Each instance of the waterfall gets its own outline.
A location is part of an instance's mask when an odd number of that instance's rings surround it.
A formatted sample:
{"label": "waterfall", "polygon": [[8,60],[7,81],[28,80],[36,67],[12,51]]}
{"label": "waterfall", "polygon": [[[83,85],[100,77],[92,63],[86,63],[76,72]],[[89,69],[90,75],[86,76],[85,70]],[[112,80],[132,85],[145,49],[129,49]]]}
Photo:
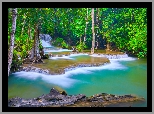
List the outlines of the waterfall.
{"label": "waterfall", "polygon": [[50,35],[48,34],[39,34],[40,38],[43,40],[47,42],[50,42],[52,39]]}
{"label": "waterfall", "polygon": [[46,48],[50,48],[53,47],[53,45],[52,47],[50,41],[52,40],[51,36],[48,34],[41,34],[39,35],[42,43],[42,46]]}
{"label": "waterfall", "polygon": [[51,45],[51,41],[52,39],[50,35],[48,34],[39,34],[42,44],[42,45],[44,49],[45,54],[46,53],[53,52],[58,52],[67,51],[71,51],[73,50],[64,49],[60,49],[55,47]]}
{"label": "waterfall", "polygon": [[42,45],[44,47],[48,47],[49,48],[54,46],[51,46],[51,44],[47,42],[46,41],[41,39]]}

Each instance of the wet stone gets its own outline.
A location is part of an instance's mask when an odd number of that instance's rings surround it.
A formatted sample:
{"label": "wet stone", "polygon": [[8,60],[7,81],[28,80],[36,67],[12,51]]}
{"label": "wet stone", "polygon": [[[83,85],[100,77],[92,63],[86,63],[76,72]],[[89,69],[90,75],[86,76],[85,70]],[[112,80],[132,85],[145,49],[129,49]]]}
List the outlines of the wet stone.
{"label": "wet stone", "polygon": [[59,95],[60,94],[59,91],[58,91],[53,88],[51,89],[49,94],[52,95]]}
{"label": "wet stone", "polygon": [[107,102],[109,101],[122,99],[134,97],[130,95],[118,96],[105,93],[98,94],[94,95],[91,97],[86,97],[86,96],[82,94],[74,95],[67,95],[66,91],[65,93],[64,91],[65,94],[64,95],[62,94],[63,92],[60,92],[56,90],[53,87],[50,91],[50,93],[45,95],[43,93],[43,95],[36,98],[30,99],[24,99],[17,97],[13,98],[9,100],[8,101],[8,106],[11,107],[41,107],[54,106],[58,106],[58,107],[62,106],[66,106],[73,105],[77,102],[99,102],[97,103],[103,102]]}

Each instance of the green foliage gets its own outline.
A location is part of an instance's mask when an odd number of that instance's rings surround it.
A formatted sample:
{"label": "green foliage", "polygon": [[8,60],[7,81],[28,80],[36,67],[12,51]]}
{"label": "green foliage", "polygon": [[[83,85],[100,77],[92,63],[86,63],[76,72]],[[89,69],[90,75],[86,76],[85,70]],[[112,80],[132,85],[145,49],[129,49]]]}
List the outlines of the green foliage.
{"label": "green foliage", "polygon": [[76,49],[80,52],[86,48],[87,48],[87,47],[84,41],[76,44],[78,44],[76,47]]}
{"label": "green foliage", "polygon": [[[140,58],[141,57],[146,57],[147,53],[147,21],[146,12],[146,8],[122,8],[118,9],[110,8],[107,10],[101,12],[105,15],[103,20],[102,21],[103,28],[101,32],[103,36],[103,38],[106,38],[108,42],[112,42],[116,43],[116,46],[122,51],[128,51],[135,55],[136,55]],[[108,15],[106,14],[109,13]]]}
{"label": "green foliage", "polygon": [[63,38],[57,37],[59,38],[55,38],[57,39],[52,43],[52,45],[64,48],[68,48],[68,44],[65,42]]}
{"label": "green foliage", "polygon": [[[91,48],[92,34],[92,29],[91,8],[88,8],[88,14],[87,12],[87,8],[18,8],[17,25],[15,35],[15,53],[20,55],[22,60],[25,58],[28,52],[33,46],[33,40],[34,34],[35,24],[39,24],[41,34],[49,34],[54,37],[53,45],[58,46],[63,48],[67,48],[69,47],[67,43],[69,40],[74,43],[72,45],[76,44],[77,49],[80,51],[86,48]],[[146,14],[147,10],[146,8],[98,8],[98,10],[95,9],[95,19],[98,15],[98,21],[95,25],[95,33],[109,42],[115,43],[117,48],[122,51],[128,51],[135,55],[139,57],[146,57],[147,53],[147,18]],[[11,31],[12,21],[12,13],[9,7],[8,12],[8,43],[9,45]],[[79,38],[84,37],[82,36],[86,36],[86,42],[79,43]],[[38,48],[42,49],[41,41]],[[30,27],[30,36],[27,34]],[[87,24],[87,29],[85,35],[86,22]],[[95,21],[96,22],[96,18]]]}
{"label": "green foliage", "polygon": [[41,40],[39,40],[39,49],[42,50],[43,50],[43,48]]}
{"label": "green foliage", "polygon": [[62,44],[61,42],[62,48],[68,48],[68,44],[65,44],[67,43],[63,40]]}
{"label": "green foliage", "polygon": [[20,59],[19,60],[18,54],[15,53],[18,53],[14,51],[13,54],[13,58],[11,66],[11,69],[9,70],[14,71],[18,70],[20,66],[21,66],[23,61]]}
{"label": "green foliage", "polygon": [[19,54],[21,58],[22,59],[23,59],[27,56],[28,52],[32,47],[32,45],[33,41],[31,39],[28,44],[27,42],[27,38],[28,36],[27,35],[23,35],[21,38],[21,36],[17,37],[16,35],[15,40],[15,45],[14,50],[15,54]]}

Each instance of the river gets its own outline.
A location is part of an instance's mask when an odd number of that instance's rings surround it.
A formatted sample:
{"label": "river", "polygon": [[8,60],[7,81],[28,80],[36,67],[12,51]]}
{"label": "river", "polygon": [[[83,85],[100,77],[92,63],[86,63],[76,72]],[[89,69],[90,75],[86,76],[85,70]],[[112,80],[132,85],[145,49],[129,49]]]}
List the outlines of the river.
{"label": "river", "polygon": [[[57,87],[61,88],[66,91],[69,95],[76,94],[84,94],[87,96],[91,96],[98,93],[107,93],[120,95],[129,94],[135,95],[140,97],[144,97],[147,101],[147,59],[139,59],[131,57],[127,57],[129,58],[125,58],[117,60],[110,60],[111,62],[112,63],[108,64],[98,67],[92,67],[78,68],[75,70],[69,71],[62,75],[46,75],[38,73],[32,72],[17,72],[10,75],[8,79],[8,98],[11,98],[16,96],[24,98],[31,98],[41,96],[42,94],[46,94],[49,93],[50,89],[53,87]],[[142,102],[140,103],[132,103],[131,106],[136,107],[145,107],[147,106],[147,102]],[[78,60],[84,58],[88,57],[88,55],[81,55],[79,56],[72,56],[71,58]],[[115,105],[110,105],[113,106]]]}

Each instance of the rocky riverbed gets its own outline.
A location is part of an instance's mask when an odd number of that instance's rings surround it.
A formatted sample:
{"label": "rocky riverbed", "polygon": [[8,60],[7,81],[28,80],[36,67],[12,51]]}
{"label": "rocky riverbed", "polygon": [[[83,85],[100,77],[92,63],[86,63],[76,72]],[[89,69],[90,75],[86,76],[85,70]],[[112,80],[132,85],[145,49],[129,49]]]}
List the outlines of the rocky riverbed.
{"label": "rocky riverbed", "polygon": [[[110,63],[109,59],[114,59],[127,58],[128,56],[127,54],[121,53],[118,54],[114,53],[109,54],[103,53],[99,53],[91,54],[88,52],[81,53],[73,52],[66,53],[63,52],[58,54],[48,53],[50,57],[50,59],[48,59],[44,60],[44,63],[38,64],[32,64],[34,65],[28,64],[23,64],[21,68],[17,71],[25,71],[29,72],[29,71],[33,72],[37,72],[39,73],[55,75],[59,74],[63,74],[67,71],[73,70],[77,68],[86,67],[95,67],[100,66],[105,64]],[[73,57],[73,54],[86,55],[84,54],[89,55],[89,56],[74,60],[70,59],[66,59],[65,56],[70,56],[70,53]],[[55,59],[51,60],[49,60],[55,57],[60,59]]]}
{"label": "rocky riverbed", "polygon": [[67,71],[73,70],[77,68],[86,67],[95,67],[100,66],[105,64],[110,63],[109,59],[108,59],[105,57],[100,58],[96,57],[86,56],[85,57],[74,59],[58,59],[52,60],[48,59],[44,60],[44,63],[38,64],[23,64],[21,68],[17,71],[19,71],[36,72],[46,74],[56,75],[59,74],[63,74]]}
{"label": "rocky riverbed", "polygon": [[68,66],[64,68],[59,68],[57,72],[57,69],[56,71],[48,69],[44,69],[35,67],[33,66],[21,67],[19,71],[34,72],[40,73],[48,75],[54,75],[61,74],[65,74],[66,71],[74,70],[78,68],[85,67],[94,67],[104,65],[109,63],[110,62],[106,62],[102,63],[88,63],[90,64],[86,63],[82,63],[74,64]]}
{"label": "rocky riverbed", "polygon": [[[126,58],[129,56],[126,54],[104,54],[99,53],[95,54],[88,54],[90,56],[85,58],[83,57],[82,59],[76,60],[75,61],[70,59],[65,59],[49,60],[51,59],[47,60],[44,60],[44,63],[38,64],[32,64],[34,65],[29,64],[25,64],[18,70],[21,71],[25,71],[30,72],[28,71],[34,72],[46,74],[56,75],[59,74],[65,74],[66,71],[75,70],[73,69],[84,67],[95,67],[107,64],[108,63],[110,63],[109,59],[115,59]],[[50,53],[49,52],[50,58],[58,57],[60,58],[65,56],[69,56],[69,54],[67,55],[54,55],[56,54],[50,55]],[[77,54],[77,52],[71,52],[71,54]],[[81,54],[86,54],[88,53],[78,53]]]}
{"label": "rocky riverbed", "polygon": [[126,95],[118,96],[120,95],[115,95],[104,93],[97,94],[90,97],[85,97],[87,96],[82,94],[74,95],[66,95],[68,94],[64,91],[59,91],[53,88],[50,91],[50,93],[45,95],[43,93],[43,95],[36,98],[28,99],[26,99],[18,97],[12,98],[8,100],[8,107],[105,107],[107,105],[115,103],[126,102],[132,102],[141,100],[145,100],[143,98],[139,98],[135,96],[130,95]]}

